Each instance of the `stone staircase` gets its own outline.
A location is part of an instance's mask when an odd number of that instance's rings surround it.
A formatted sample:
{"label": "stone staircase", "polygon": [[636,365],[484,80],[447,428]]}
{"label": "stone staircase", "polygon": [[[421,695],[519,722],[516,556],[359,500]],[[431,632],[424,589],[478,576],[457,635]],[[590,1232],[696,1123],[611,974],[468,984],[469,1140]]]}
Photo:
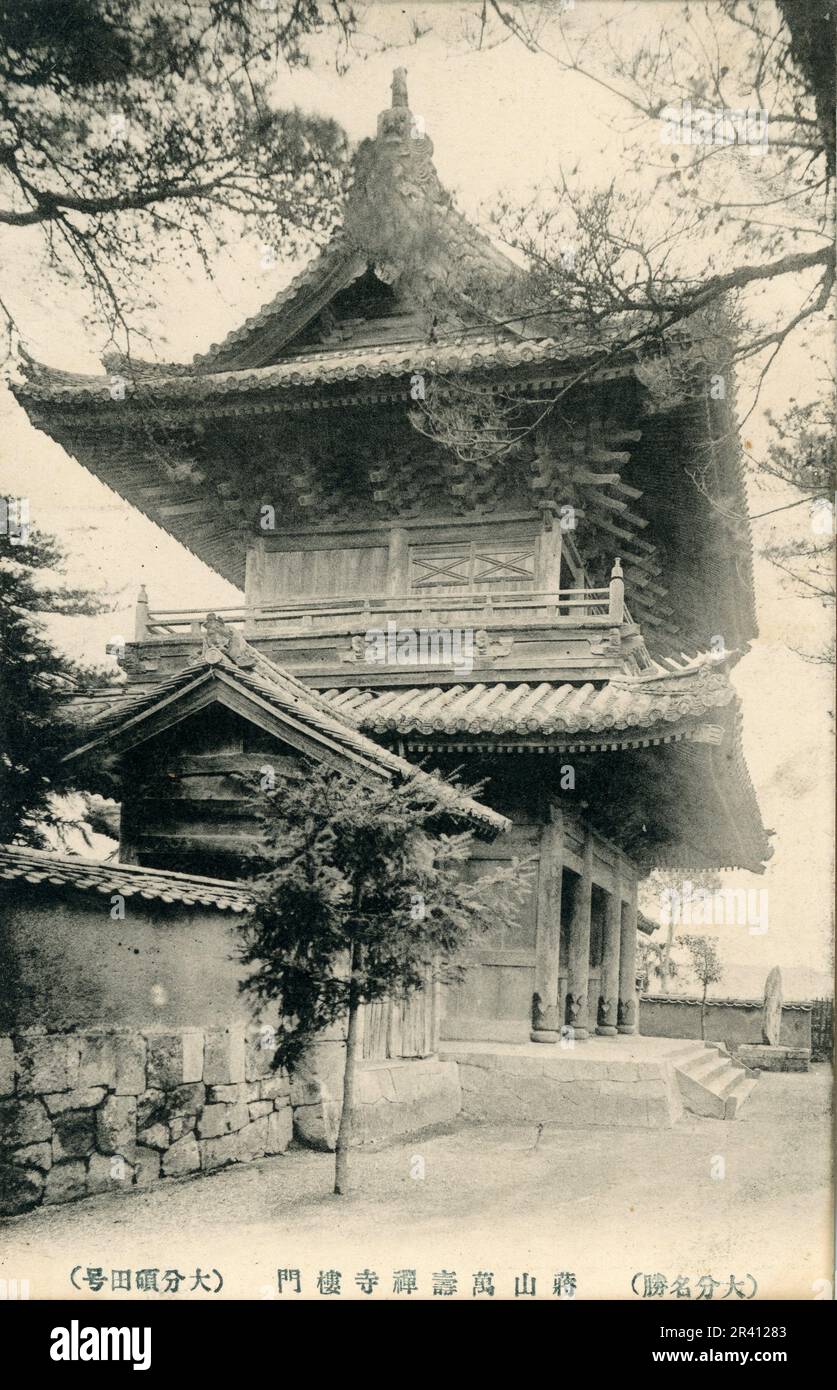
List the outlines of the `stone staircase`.
{"label": "stone staircase", "polygon": [[757,1084],[758,1075],[737,1063],[718,1045],[695,1041],[686,1043],[670,1056],[684,1106],[691,1113],[710,1118],[734,1120]]}

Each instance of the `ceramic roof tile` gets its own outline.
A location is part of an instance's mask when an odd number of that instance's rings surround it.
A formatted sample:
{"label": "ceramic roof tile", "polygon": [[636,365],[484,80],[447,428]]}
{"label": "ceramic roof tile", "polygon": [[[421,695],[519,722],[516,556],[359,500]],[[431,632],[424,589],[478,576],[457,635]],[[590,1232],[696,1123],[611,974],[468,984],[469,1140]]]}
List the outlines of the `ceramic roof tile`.
{"label": "ceramic roof tile", "polygon": [[323,696],[336,707],[348,708],[361,727],[373,733],[504,734],[573,734],[636,731],[639,735],[650,727],[698,719],[733,702],[735,693],[725,674],[700,665],[684,672],[659,675],[652,680],[621,678],[602,685],[544,682],[534,687],[527,684],[458,685],[444,689],[423,686],[384,690],[326,690]]}
{"label": "ceramic roof tile", "polygon": [[[212,640],[228,643],[229,651],[205,645],[202,656],[165,680],[135,696],[118,699],[87,727],[85,743],[70,756],[77,757],[102,744],[141,713],[148,712],[177,694],[213,678],[215,673],[260,697],[278,711],[292,717],[294,721],[325,736],[339,748],[382,776],[420,777],[432,785],[433,794],[448,802],[451,814],[475,822],[495,833],[508,829],[509,821],[479,802],[460,793],[442,781],[416,769],[414,765],[361,732],[353,716],[308,687],[260,653],[216,619]],[[422,697],[432,692],[421,691]]]}
{"label": "ceramic roof tile", "polygon": [[128,865],[102,862],[10,845],[0,846],[0,879],[36,885],[66,886],[84,892],[96,892],[106,896],[116,892],[125,898],[140,897],[149,901],[160,901],[240,913],[250,910],[254,901],[252,893],[243,885],[227,880]]}
{"label": "ceramic roof tile", "polygon": [[[549,363],[565,363],[607,351],[602,343],[592,343],[579,332],[575,342],[572,337],[548,338],[498,345],[493,338],[460,338],[448,343],[372,346],[321,352],[314,355],[290,357],[275,365],[214,372],[186,373],[164,365],[158,368],[148,365],[125,376],[125,393],[140,399],[160,398],[173,403],[190,400],[208,402],[214,397],[238,397],[260,392],[409,376],[420,370],[455,374]],[[12,383],[13,393],[23,401],[67,402],[86,401],[114,405],[113,384],[110,376],[64,372],[27,359],[22,363],[25,380]]]}

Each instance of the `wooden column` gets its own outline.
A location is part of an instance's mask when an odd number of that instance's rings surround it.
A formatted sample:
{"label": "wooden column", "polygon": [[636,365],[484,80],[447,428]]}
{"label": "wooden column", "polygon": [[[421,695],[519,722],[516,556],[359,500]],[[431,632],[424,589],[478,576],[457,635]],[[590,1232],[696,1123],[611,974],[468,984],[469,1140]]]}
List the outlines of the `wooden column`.
{"label": "wooden column", "polygon": [[619,972],[618,1031],[621,1034],[634,1034],[638,1032],[638,1004],[636,990],[637,909],[637,886],[635,878],[631,883],[629,900],[623,904],[621,916],[621,942]]}
{"label": "wooden column", "polygon": [[601,970],[596,1033],[605,1036],[615,1036],[617,1032],[617,1007],[619,991],[619,975],[621,932],[622,889],[620,868],[618,860],[613,871],[613,891],[607,894],[607,904],[603,935]]}
{"label": "wooden column", "polygon": [[561,556],[562,548],[562,533],[551,508],[544,507],[542,514],[542,528],[539,540],[537,578],[536,587],[544,592],[557,593],[560,587]]}
{"label": "wooden column", "polygon": [[585,833],[582,862],[582,872],[576,885],[570,931],[567,989],[565,1009],[565,1024],[572,1026],[574,1038],[581,1040],[588,1037],[588,998],[593,850],[592,833],[586,828]]}
{"label": "wooden column", "polygon": [[561,809],[555,805],[549,807],[548,818],[541,833],[537,909],[535,979],[532,1006],[532,1029],[530,1035],[532,1042],[554,1043],[558,1041],[562,1022],[558,996],[563,850],[563,824]]}
{"label": "wooden column", "polygon": [[387,586],[387,594],[399,596],[408,594],[410,590],[409,553],[408,537],[406,530],[400,527],[392,527],[389,532]]}

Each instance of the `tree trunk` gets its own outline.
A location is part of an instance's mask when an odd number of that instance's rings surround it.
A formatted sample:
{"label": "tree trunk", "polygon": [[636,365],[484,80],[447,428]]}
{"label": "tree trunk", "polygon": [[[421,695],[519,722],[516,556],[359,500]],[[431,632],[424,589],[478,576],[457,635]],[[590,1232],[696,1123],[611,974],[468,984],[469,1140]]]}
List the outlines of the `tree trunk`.
{"label": "tree trunk", "polygon": [[674,927],[674,923],[669,921],[666,941],[662,958],[661,989],[662,993],[668,993],[670,980],[670,958],[673,941]]}
{"label": "tree trunk", "polygon": [[708,984],[704,983],[701,1005],[701,1038],[705,1042],[706,1011]]}
{"label": "tree trunk", "polygon": [[[335,1153],[335,1182],[334,1191],[336,1195],[347,1195],[349,1188],[348,1162],[353,1113],[357,1058],[360,1038],[359,1019],[359,1005],[353,970],[348,1020],[341,1115]],[[354,968],[355,954],[353,950],[352,963]]]}

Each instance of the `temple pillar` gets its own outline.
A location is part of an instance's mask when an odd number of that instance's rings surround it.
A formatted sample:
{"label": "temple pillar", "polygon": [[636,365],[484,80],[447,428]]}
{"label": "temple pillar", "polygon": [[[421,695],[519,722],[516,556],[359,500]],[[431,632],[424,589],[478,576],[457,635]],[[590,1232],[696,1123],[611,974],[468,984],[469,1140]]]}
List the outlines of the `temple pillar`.
{"label": "temple pillar", "polygon": [[557,1044],[562,1023],[558,995],[563,853],[563,824],[561,809],[555,805],[549,807],[548,818],[541,835],[538,882],[535,977],[532,1005],[532,1026],[530,1037],[533,1042]]}
{"label": "temple pillar", "polygon": [[605,1036],[615,1036],[617,1032],[617,1011],[619,991],[619,972],[620,962],[622,891],[620,868],[618,862],[614,869],[613,891],[607,894],[607,904],[603,935],[599,1001],[598,1005],[596,1033]]}
{"label": "temple pillar", "polygon": [[576,884],[570,930],[567,988],[565,1011],[565,1023],[572,1027],[575,1039],[582,1040],[588,1038],[588,999],[593,851],[593,839],[589,829],[585,829],[581,874]]}
{"label": "temple pillar", "polygon": [[638,1005],[636,989],[637,911],[637,886],[635,878],[631,885],[629,901],[623,904],[621,916],[621,939],[619,973],[618,1032],[622,1034],[634,1034],[638,1032]]}

